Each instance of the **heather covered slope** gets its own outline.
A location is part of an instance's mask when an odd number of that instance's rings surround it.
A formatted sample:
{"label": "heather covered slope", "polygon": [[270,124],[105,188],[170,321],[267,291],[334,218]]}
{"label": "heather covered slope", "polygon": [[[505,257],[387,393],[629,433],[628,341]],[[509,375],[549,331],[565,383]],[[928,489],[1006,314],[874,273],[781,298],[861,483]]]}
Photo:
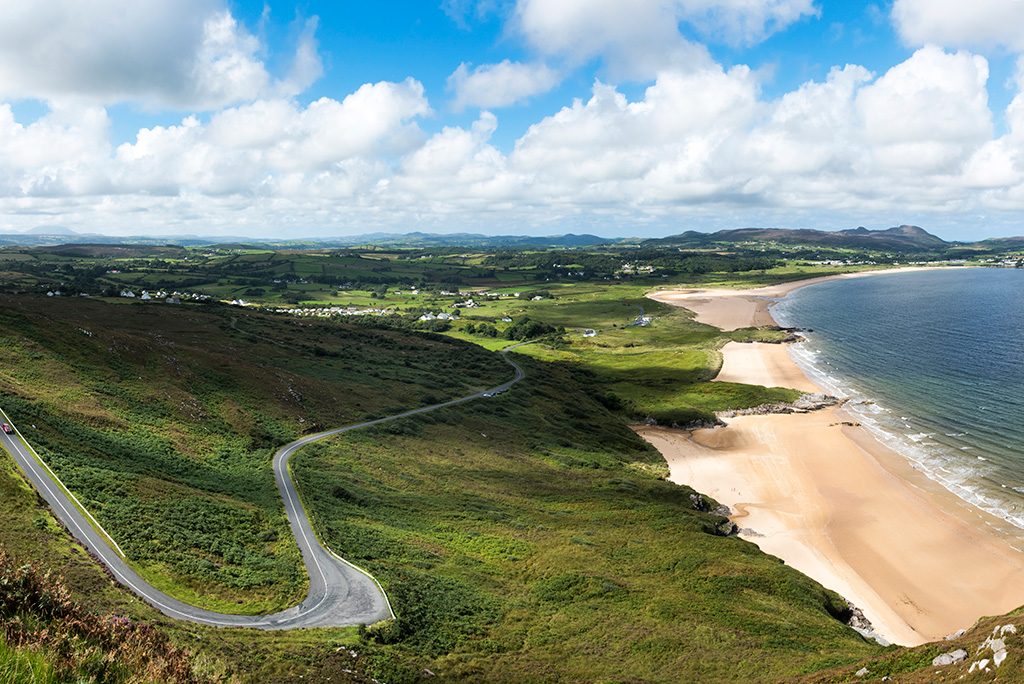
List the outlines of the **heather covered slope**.
{"label": "heather covered slope", "polygon": [[[714,341],[697,335],[701,328],[652,308],[657,320],[649,327],[602,333],[600,348],[539,344],[520,349],[527,379],[505,394],[335,439],[299,453],[293,463],[295,477],[316,528],[327,543],[380,578],[394,603],[398,621],[369,628],[266,634],[183,625],[164,618],[116,587],[53,521],[9,464],[0,472],[0,508],[9,524],[0,531],[0,544],[40,568],[57,568],[85,609],[152,623],[194,654],[219,681],[366,681],[370,675],[393,684],[412,681],[845,681],[860,667],[926,682],[932,657],[957,645],[885,650],[865,641],[841,622],[845,608],[838,596],[733,535],[708,498],[664,481],[665,463],[625,426],[632,413],[608,397],[642,395],[650,374],[625,373],[609,384],[602,355],[648,351],[658,360],[668,343],[698,351],[714,364]],[[188,308],[10,297],[0,301],[3,402],[127,550],[142,554],[140,565],[182,591],[252,611],[301,593],[301,585],[257,571],[282,567],[290,537],[275,528],[278,503],[262,459],[278,441],[317,427],[388,413],[506,379],[508,366],[477,346],[407,331],[284,319],[221,306]],[[560,315],[559,324],[635,315],[634,304],[573,306],[556,300],[537,303],[537,317]],[[3,658],[55,662],[56,653],[7,644]],[[170,556],[150,557],[141,531],[161,536]],[[179,491],[188,491],[191,508],[162,524],[180,505]]]}
{"label": "heather covered slope", "polygon": [[329,323],[298,323],[220,306],[120,305],[77,299],[14,297],[0,300],[0,402],[75,494],[88,506],[146,578],[159,588],[194,604],[227,612],[270,612],[298,602],[305,593],[306,577],[271,474],[272,450],[306,432],[388,414],[489,386],[507,379],[510,370],[501,360],[474,346],[444,338]]}
{"label": "heather covered slope", "polygon": [[846,606],[838,596],[728,532],[728,521],[713,512],[714,502],[663,480],[664,461],[588,390],[589,377],[569,365],[522,359],[528,377],[507,395],[346,436],[298,455],[292,469],[317,528],[332,547],[376,573],[390,593],[398,618],[396,624],[369,630],[364,648],[379,679],[393,683],[415,681],[426,668],[445,681],[773,681],[866,657],[880,651],[841,622]]}

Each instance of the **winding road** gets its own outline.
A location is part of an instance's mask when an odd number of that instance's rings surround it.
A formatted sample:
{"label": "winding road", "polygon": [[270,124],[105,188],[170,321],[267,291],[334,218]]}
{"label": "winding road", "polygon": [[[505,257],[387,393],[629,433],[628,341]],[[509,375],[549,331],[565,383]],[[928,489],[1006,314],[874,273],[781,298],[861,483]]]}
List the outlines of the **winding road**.
{"label": "winding road", "polygon": [[[501,357],[516,371],[513,379],[496,387],[458,398],[386,417],[345,426],[305,436],[279,449],[273,459],[274,474],[293,536],[300,549],[309,578],[309,594],[299,605],[271,615],[251,616],[224,614],[202,609],[180,601],[155,588],[131,568],[117,544],[63,484],[16,428],[13,436],[0,432],[0,446],[10,453],[31,483],[74,537],[108,568],[116,580],[168,617],[216,627],[243,627],[274,630],[320,627],[338,627],[367,624],[395,617],[384,590],[370,574],[336,555],[318,539],[296,489],[289,467],[290,457],[303,446],[337,435],[465,403],[504,392],[524,378],[524,371],[505,353],[521,345],[517,344],[502,350]],[[0,409],[0,421],[15,425]]]}

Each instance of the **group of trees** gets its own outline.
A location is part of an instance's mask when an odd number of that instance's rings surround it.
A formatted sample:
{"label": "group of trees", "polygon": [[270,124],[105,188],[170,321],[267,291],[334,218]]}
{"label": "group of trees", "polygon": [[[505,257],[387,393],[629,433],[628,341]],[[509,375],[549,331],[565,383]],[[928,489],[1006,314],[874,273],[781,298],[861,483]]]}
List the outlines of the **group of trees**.
{"label": "group of trees", "polygon": [[504,332],[504,338],[510,340],[525,341],[553,334],[564,334],[564,327],[556,327],[546,323],[532,319],[528,317],[522,317],[511,324]]}

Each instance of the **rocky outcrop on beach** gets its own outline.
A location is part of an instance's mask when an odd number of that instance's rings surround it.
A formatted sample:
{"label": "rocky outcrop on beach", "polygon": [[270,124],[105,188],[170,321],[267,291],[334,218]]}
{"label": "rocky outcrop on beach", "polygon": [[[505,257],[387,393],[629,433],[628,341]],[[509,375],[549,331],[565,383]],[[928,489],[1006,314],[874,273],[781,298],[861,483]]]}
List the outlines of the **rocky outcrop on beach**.
{"label": "rocky outcrop on beach", "polygon": [[691,493],[689,497],[694,510],[714,515],[721,516],[722,520],[715,525],[712,531],[716,536],[735,536],[740,532],[740,528],[728,518],[732,515],[731,509],[727,506],[718,503],[698,493]]}
{"label": "rocky outcrop on beach", "polygon": [[748,415],[760,415],[806,413],[842,404],[842,400],[830,395],[819,393],[809,393],[803,395],[793,402],[787,403],[770,403],[750,408],[720,412],[716,414],[719,418],[725,418]]}
{"label": "rocky outcrop on beach", "polygon": [[771,332],[784,332],[788,334],[785,337],[773,339],[746,339],[736,340],[742,343],[784,344],[795,343],[806,341],[806,338],[800,333],[807,332],[813,332],[813,330],[793,327],[767,326],[758,329]]}
{"label": "rocky outcrop on beach", "polygon": [[673,422],[667,425],[660,424],[654,417],[649,417],[644,421],[644,425],[653,426],[661,426],[679,430],[688,431],[688,432],[701,429],[711,429],[725,426],[724,422],[716,418],[715,420],[699,420],[682,423]]}
{"label": "rocky outcrop on beach", "polygon": [[866,638],[876,642],[883,646],[887,646],[891,643],[876,632],[873,625],[860,608],[847,600],[846,602],[850,612],[850,616],[845,623]]}

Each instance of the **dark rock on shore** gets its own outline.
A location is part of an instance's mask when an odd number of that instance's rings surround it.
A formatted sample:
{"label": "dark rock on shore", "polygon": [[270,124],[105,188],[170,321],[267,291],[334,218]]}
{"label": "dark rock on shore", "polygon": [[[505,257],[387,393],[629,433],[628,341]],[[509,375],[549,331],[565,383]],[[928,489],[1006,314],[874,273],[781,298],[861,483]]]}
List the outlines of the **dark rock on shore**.
{"label": "dark rock on shore", "polygon": [[875,632],[873,625],[870,621],[864,614],[862,610],[848,600],[845,600],[849,609],[849,617],[845,623],[867,639],[873,640],[883,646],[888,646],[889,642]]}
{"label": "dark rock on shore", "polygon": [[830,395],[819,393],[803,395],[793,402],[789,403],[771,403],[750,408],[721,412],[717,414],[719,418],[726,418],[747,415],[761,415],[803,413],[819,410],[840,404],[841,400]]}
{"label": "dark rock on shore", "polygon": [[691,431],[701,429],[708,429],[725,426],[724,422],[716,418],[715,420],[698,420],[680,424],[675,422],[668,425],[663,425],[652,417],[648,417],[644,422],[645,425],[652,426],[660,426],[687,431]]}
{"label": "dark rock on shore", "polygon": [[710,500],[702,494],[696,493],[692,493],[689,497],[694,509],[701,512],[710,513],[724,517],[730,516],[733,513],[729,507]]}

